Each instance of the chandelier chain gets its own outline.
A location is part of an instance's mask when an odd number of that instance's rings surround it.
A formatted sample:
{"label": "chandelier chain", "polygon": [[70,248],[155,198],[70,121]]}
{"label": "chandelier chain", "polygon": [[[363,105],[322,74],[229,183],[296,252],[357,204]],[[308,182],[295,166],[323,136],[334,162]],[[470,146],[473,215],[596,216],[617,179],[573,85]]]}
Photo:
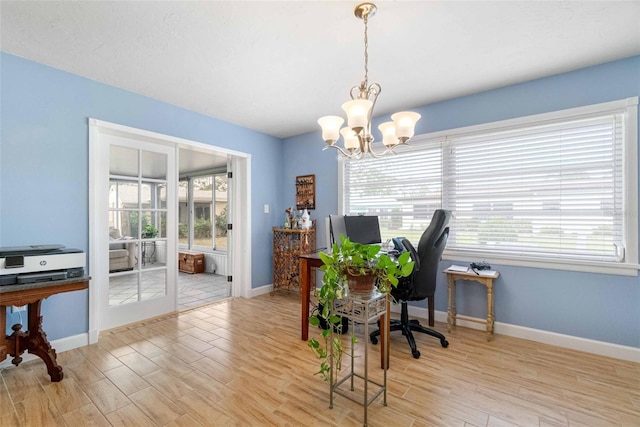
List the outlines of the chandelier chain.
{"label": "chandelier chain", "polygon": [[365,71],[365,76],[364,78],[365,88],[368,84],[368,14],[365,14],[363,18],[364,22],[365,29],[364,34],[364,43]]}

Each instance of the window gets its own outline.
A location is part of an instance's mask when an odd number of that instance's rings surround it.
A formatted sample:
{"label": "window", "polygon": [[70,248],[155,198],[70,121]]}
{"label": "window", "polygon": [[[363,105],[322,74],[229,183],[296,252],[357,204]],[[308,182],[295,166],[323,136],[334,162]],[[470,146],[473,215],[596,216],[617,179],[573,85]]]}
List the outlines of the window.
{"label": "window", "polygon": [[227,250],[227,176],[225,172],[194,177],[183,178],[179,182],[179,243],[189,248],[201,250]]}
{"label": "window", "polygon": [[344,214],[379,214],[383,240],[402,235],[416,243],[429,222],[433,211],[441,207],[453,211],[450,239],[444,256],[466,260],[490,259],[498,263],[632,274],[637,274],[637,216],[631,214],[637,212],[637,98],[415,137],[411,149],[380,159],[342,160]]}

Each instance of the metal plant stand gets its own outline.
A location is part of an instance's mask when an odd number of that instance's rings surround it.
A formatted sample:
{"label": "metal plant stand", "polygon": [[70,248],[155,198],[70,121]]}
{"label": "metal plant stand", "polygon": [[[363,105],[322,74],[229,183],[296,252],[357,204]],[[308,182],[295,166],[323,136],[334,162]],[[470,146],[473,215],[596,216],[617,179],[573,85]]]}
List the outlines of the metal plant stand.
{"label": "metal plant stand", "polygon": [[[383,395],[383,405],[387,406],[387,373],[388,361],[385,353],[383,383],[381,384],[368,378],[368,346],[367,339],[369,335],[368,327],[370,322],[377,321],[381,316],[386,314],[388,295],[374,291],[366,294],[351,293],[343,299],[334,301],[335,313],[340,316],[349,318],[352,332],[356,322],[364,324],[364,374],[359,374],[354,371],[354,343],[351,339],[350,372],[341,379],[334,382],[333,361],[333,329],[332,331],[330,353],[331,362],[330,381],[330,408],[333,409],[333,395],[336,393],[364,406],[364,426],[367,426],[367,413],[368,407],[378,396]],[[359,400],[338,387],[350,380],[350,391],[354,391],[354,377],[364,380],[364,396]],[[369,383],[378,387],[374,394],[369,399],[368,394]],[[384,334],[384,348],[388,347],[388,334]],[[384,321],[388,321],[387,315]]]}

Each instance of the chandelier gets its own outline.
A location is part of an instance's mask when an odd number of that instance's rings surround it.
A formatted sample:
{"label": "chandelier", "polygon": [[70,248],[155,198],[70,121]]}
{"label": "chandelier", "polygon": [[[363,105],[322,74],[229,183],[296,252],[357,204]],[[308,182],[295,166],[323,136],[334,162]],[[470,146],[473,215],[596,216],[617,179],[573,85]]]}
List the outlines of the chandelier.
{"label": "chandelier", "polygon": [[[345,120],[340,116],[325,116],[317,120],[322,129],[322,138],[328,144],[322,149],[335,148],[345,157],[359,159],[367,152],[374,157],[381,157],[392,152],[397,147],[405,144],[414,134],[415,123],[421,118],[420,114],[413,112],[399,112],[391,115],[392,121],[382,123],[378,127],[382,134],[384,150],[378,152],[373,149],[374,138],[371,132],[371,120],[375,103],[381,91],[381,86],[377,83],[368,84],[368,19],[376,14],[377,6],[372,3],[363,3],[356,6],[354,13],[356,17],[364,21],[364,66],[365,72],[364,79],[359,86],[352,87],[350,92],[351,100],[341,105],[347,116],[347,127],[340,129]],[[342,134],[344,141],[344,148],[335,144]]]}

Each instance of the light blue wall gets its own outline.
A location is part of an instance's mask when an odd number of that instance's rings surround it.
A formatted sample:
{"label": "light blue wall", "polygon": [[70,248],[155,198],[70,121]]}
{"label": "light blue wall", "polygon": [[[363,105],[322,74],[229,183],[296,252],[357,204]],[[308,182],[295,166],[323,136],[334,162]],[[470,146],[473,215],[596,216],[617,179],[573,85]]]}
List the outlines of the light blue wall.
{"label": "light blue wall", "polygon": [[[316,209],[309,212],[312,220],[316,220],[317,231],[317,248],[326,247],[325,237],[325,218],[337,212],[338,206],[337,192],[338,186],[338,165],[335,149],[321,151],[324,144],[319,135],[306,134],[307,138],[301,137],[298,143],[298,138],[293,138],[285,145],[284,154],[286,167],[284,171],[282,184],[283,200],[285,207],[295,207],[295,176],[315,174],[316,178]],[[282,221],[284,221],[284,212],[282,212]]]}
{"label": "light blue wall", "polygon": [[[640,277],[632,277],[493,265],[502,273],[495,286],[495,303],[496,321],[595,340],[640,348]],[[416,108],[412,106],[405,107],[423,114],[415,133],[421,134],[627,98],[640,95],[640,55],[631,58],[447,101]],[[318,209],[313,218],[322,218],[331,213],[337,213],[337,161],[334,153],[321,152],[324,143],[319,131],[284,140],[285,172],[282,185],[286,200],[293,200],[295,175],[315,173],[318,191],[317,200]],[[486,317],[486,293],[480,284],[458,287],[458,313],[476,317]],[[436,293],[436,310],[447,311],[446,282],[441,276]],[[375,121],[375,130],[379,123],[389,118],[383,117]],[[443,269],[452,262],[443,261]]]}
{"label": "light blue wall", "polygon": [[[334,151],[321,151],[323,144],[318,131],[281,141],[272,137],[4,53],[0,55],[0,247],[41,243],[58,243],[88,251],[88,117],[94,118],[250,153],[252,160],[252,288],[271,283],[271,227],[281,223],[285,207],[294,205],[295,175],[316,174],[316,208],[311,217],[318,220],[319,246],[324,244],[324,217],[337,211],[337,159]],[[640,278],[502,266],[495,266],[503,274],[496,284],[496,321],[640,348]],[[415,133],[424,133],[620,99],[640,95],[640,56],[418,108],[407,107],[423,114]],[[74,292],[50,297],[43,306],[44,326],[51,340],[86,332],[88,328],[88,292]],[[462,314],[484,317],[485,292],[478,286],[460,286],[458,303]],[[446,287],[442,279],[436,295],[436,310],[446,310]],[[8,325],[18,321],[17,315],[8,315]],[[270,214],[263,214],[263,204],[270,204]]]}
{"label": "light blue wall", "polygon": [[[252,288],[271,283],[271,228],[281,217],[275,213],[282,208],[281,192],[283,161],[281,140],[209,117],[4,53],[0,53],[0,246],[16,246],[49,243],[58,243],[88,252],[88,124],[89,117],[209,144],[251,154],[252,165],[251,176],[252,230]],[[43,303],[44,327],[50,340],[71,336],[88,331],[88,291],[81,291],[53,296]],[[8,315],[8,326],[19,320],[17,315]],[[271,205],[271,214],[263,214],[263,204]]]}

